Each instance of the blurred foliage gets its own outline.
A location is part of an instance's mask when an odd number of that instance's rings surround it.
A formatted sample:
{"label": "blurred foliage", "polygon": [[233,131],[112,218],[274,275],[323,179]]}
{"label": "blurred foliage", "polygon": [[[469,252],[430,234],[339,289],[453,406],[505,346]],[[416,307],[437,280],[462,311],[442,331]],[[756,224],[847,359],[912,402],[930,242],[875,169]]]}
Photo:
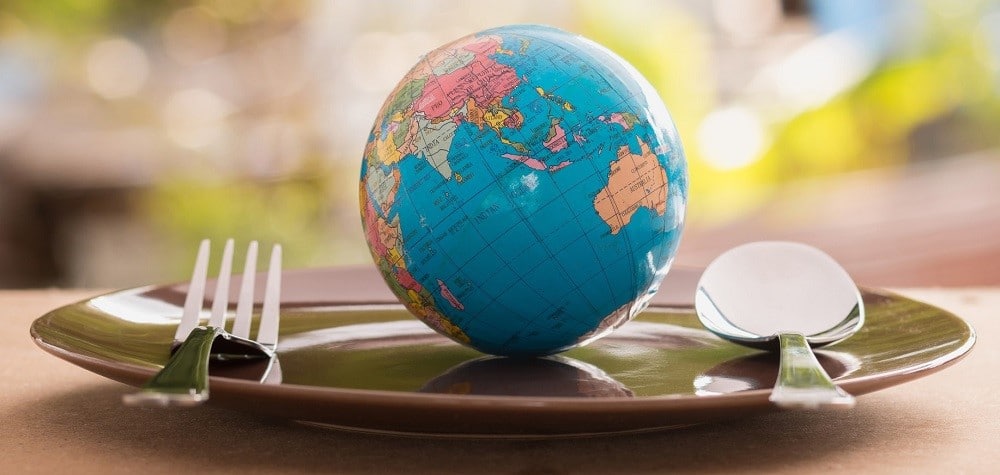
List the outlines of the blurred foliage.
{"label": "blurred foliage", "polygon": [[[167,251],[177,254],[174,259],[167,259],[168,272],[179,277],[188,271],[196,250],[191,244],[209,237],[217,246],[229,237],[237,240],[237,259],[249,240],[258,240],[263,249],[269,249],[272,243],[281,243],[285,249],[284,260],[286,268],[301,267],[356,261],[339,253],[342,249],[358,249],[329,231],[336,228],[337,215],[333,204],[341,200],[331,199],[330,181],[322,177],[328,174],[315,172],[302,173],[294,177],[265,182],[256,180],[206,181],[184,176],[165,179],[148,193],[144,202],[145,214],[165,239]],[[213,259],[219,260],[219,253],[213,253]]]}
{"label": "blurred foliage", "polygon": [[0,11],[20,20],[26,26],[37,32],[68,40],[73,40],[85,36],[111,32],[140,34],[149,31],[152,26],[159,24],[172,13],[188,6],[199,6],[217,18],[234,25],[252,23],[267,17],[277,18],[298,16],[309,4],[308,0],[184,0],[162,1],[121,0],[4,0]]}
{"label": "blurred foliage", "polygon": [[19,19],[36,33],[41,32],[70,40],[108,31],[137,31],[146,28],[170,12],[189,2],[162,2],[99,0],[4,0],[3,10],[8,14]]}
{"label": "blurred foliage", "polygon": [[822,105],[783,118],[769,119],[769,144],[757,161],[746,167],[720,171],[705,160],[694,141],[699,124],[713,108],[720,106],[709,62],[712,54],[707,27],[681,10],[668,4],[584,2],[579,7],[581,33],[601,42],[634,64],[655,86],[670,109],[684,142],[691,175],[689,217],[695,225],[717,223],[739,215],[767,199],[780,183],[825,176],[862,169],[905,164],[921,157],[912,142],[941,147],[945,155],[1000,146],[995,127],[1000,121],[997,73],[985,45],[980,19],[996,9],[996,2],[976,0],[937,2],[929,1],[906,4],[906,8],[919,8],[926,16],[923,32],[898,51],[885,57],[867,77]]}
{"label": "blurred foliage", "polygon": [[[716,104],[716,100],[711,68],[711,39],[703,25],[679,8],[666,3],[655,4],[634,2],[612,3],[595,1],[580,2],[576,20],[581,34],[606,46],[635,66],[659,92],[678,128],[689,161],[691,208],[695,210],[702,206],[702,198],[709,193],[708,181],[702,178],[712,172],[699,157],[698,149],[687,139],[694,136],[700,122]],[[712,188],[716,189],[728,187],[714,180]],[[698,215],[696,211],[687,216]]]}
{"label": "blurred foliage", "polygon": [[[983,39],[976,27],[982,12],[975,10],[944,20],[929,10],[933,33],[926,35],[910,54],[889,57],[860,83],[822,106],[802,113],[778,125],[775,140],[764,161],[772,163],[776,171],[775,181],[826,175],[864,168],[902,164],[919,158],[919,150],[913,150],[912,142],[921,140],[920,134],[934,134],[933,125],[946,130],[928,139],[936,142],[958,135],[965,143],[950,144],[949,154],[1000,146],[1000,137],[990,131],[1000,121],[995,76],[980,50]],[[982,133],[962,133],[956,128],[978,130]]]}
{"label": "blurred foliage", "polygon": [[[999,51],[989,51],[991,33],[981,19],[999,11],[996,1],[972,0],[906,2],[902,8],[921,11],[924,24],[914,36],[901,39],[865,78],[819,106],[782,116],[759,112],[767,137],[759,156],[746,166],[722,171],[705,159],[695,140],[705,118],[733,99],[721,99],[713,61],[719,39],[705,15],[685,8],[685,2],[611,2],[583,0],[566,4],[573,29],[619,53],[648,78],[668,105],[684,142],[690,170],[690,224],[716,224],[744,213],[769,198],[776,184],[874,167],[891,166],[1000,145],[1000,136],[995,131],[1000,115]],[[219,181],[205,181],[202,171],[158,177],[141,210],[173,253],[177,276],[187,271],[197,240],[207,237],[219,241],[227,237],[285,243],[288,266],[366,262],[362,236],[350,234],[357,229],[357,161],[349,154],[308,143],[297,150],[310,158],[290,161],[301,164],[296,172],[263,181],[233,173]],[[73,73],[81,76],[80,51],[102,37],[119,35],[139,40],[154,62],[163,59],[158,32],[174,13],[192,5],[226,25],[229,47],[240,48],[307,20],[311,8],[321,10],[310,0],[196,0],[165,2],[97,0],[4,0],[0,13],[0,39],[13,28],[53,38],[68,50]],[[101,113],[127,115],[127,122],[146,122],[162,129],[158,106],[170,90],[146,90],[140,101],[101,102]],[[241,118],[249,123],[293,102],[282,97],[280,102],[253,103]],[[192,152],[197,160],[242,159],[234,154]],[[292,120],[303,129],[326,127],[330,124],[307,124],[314,110]],[[358,26],[351,34],[361,35],[387,26],[373,22]],[[370,8],[407,14],[401,4],[373,4]],[[545,21],[524,12],[526,22]],[[85,81],[74,77],[71,88]],[[246,53],[249,63],[260,58]],[[172,82],[160,89],[176,88]],[[311,107],[311,96],[302,101]],[[420,25],[429,31],[436,25]]]}

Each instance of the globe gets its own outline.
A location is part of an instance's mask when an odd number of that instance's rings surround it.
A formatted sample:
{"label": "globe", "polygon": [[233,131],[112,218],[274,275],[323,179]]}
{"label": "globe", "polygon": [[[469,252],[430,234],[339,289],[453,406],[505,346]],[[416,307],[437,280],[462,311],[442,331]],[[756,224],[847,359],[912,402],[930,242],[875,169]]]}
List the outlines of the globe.
{"label": "globe", "polygon": [[411,313],[438,332],[482,352],[496,355],[525,356],[552,354],[593,341],[630,320],[646,306],[670,267],[682,233],[687,194],[687,165],[674,123],[651,85],[631,65],[605,47],[580,36],[547,26],[517,25],[484,30],[430,51],[404,76],[379,111],[365,148],[360,177],[360,206],[363,228],[373,259],[388,286]]}

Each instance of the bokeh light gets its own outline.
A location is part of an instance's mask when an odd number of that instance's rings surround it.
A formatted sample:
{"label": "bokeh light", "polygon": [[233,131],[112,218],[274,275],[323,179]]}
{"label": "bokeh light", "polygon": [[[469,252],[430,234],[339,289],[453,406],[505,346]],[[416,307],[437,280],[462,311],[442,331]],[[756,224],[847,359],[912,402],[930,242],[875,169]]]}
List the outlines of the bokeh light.
{"label": "bokeh light", "polygon": [[210,58],[219,54],[225,50],[227,39],[227,31],[222,22],[207,9],[198,7],[189,7],[178,10],[171,15],[163,27],[162,34],[165,50],[170,57],[183,64],[190,64]]}
{"label": "bokeh light", "polygon": [[124,38],[114,38],[100,41],[91,48],[87,58],[87,78],[90,86],[98,94],[107,99],[116,99],[134,95],[140,90],[145,83],[149,72],[149,64],[146,54],[138,45]]}
{"label": "bokeh light", "polygon": [[[149,2],[5,0],[0,6],[0,286],[66,285],[121,286],[184,277],[197,239],[262,237],[285,242],[291,267],[370,263],[357,216],[357,182],[360,157],[376,112],[400,77],[428,50],[461,36],[505,23],[542,23],[579,33],[610,48],[635,66],[657,90],[677,124],[689,161],[691,196],[678,264],[700,265],[727,246],[751,239],[802,239],[848,259],[864,255],[864,243],[850,244],[847,231],[881,219],[889,223],[908,201],[890,194],[929,173],[960,177],[969,169],[990,169],[1000,146],[1000,0],[890,0],[866,2],[831,0],[620,0],[507,0],[501,8],[487,2],[457,4],[449,1],[192,0]],[[892,220],[901,240],[929,243],[899,259],[941,263],[949,250],[968,253],[948,259],[974,263],[1000,258],[1000,248],[955,245],[969,230],[954,224],[926,238]],[[869,190],[855,218],[829,229],[780,204],[792,188],[808,204],[847,188]],[[972,207],[955,206],[958,223],[995,220],[983,190],[958,185],[953,193]],[[914,271],[900,272],[861,262],[868,276],[933,275]],[[151,251],[162,258],[139,269],[121,268],[142,258]],[[1000,276],[969,264],[972,283]],[[858,176],[881,176],[862,189],[844,185]]]}
{"label": "bokeh light", "polygon": [[166,133],[174,142],[183,147],[194,149],[201,149],[217,143],[227,138],[228,131],[226,121],[227,116],[234,111],[233,106],[212,92],[204,89],[187,89],[173,94],[168,98],[163,108],[163,120]]}
{"label": "bokeh light", "polygon": [[746,167],[762,157],[767,138],[765,129],[760,119],[749,109],[739,106],[731,106],[711,112],[703,120],[696,135],[697,145],[705,161],[714,168],[725,171]]}

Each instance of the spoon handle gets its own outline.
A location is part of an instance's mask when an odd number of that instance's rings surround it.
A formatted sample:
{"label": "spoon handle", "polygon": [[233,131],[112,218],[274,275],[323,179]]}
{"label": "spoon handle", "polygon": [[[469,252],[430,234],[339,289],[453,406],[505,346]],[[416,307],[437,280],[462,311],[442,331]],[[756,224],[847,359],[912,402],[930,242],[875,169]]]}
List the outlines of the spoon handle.
{"label": "spoon handle", "polygon": [[833,383],[816,358],[803,335],[794,333],[783,333],[779,335],[780,355],[780,364],[778,378],[770,396],[769,400],[780,407],[791,409],[817,409],[830,407],[849,408],[855,405],[854,397],[842,390]]}

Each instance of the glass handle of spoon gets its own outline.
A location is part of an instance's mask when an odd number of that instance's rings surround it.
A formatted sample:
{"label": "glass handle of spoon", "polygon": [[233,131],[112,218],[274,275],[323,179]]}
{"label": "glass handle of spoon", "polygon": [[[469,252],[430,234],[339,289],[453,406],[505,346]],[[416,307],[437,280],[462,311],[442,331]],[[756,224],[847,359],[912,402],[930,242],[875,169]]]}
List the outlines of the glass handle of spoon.
{"label": "glass handle of spoon", "polygon": [[835,385],[817,360],[804,336],[796,333],[782,333],[778,335],[780,350],[780,362],[778,379],[768,400],[782,408],[793,409],[850,408],[854,406],[855,398]]}

